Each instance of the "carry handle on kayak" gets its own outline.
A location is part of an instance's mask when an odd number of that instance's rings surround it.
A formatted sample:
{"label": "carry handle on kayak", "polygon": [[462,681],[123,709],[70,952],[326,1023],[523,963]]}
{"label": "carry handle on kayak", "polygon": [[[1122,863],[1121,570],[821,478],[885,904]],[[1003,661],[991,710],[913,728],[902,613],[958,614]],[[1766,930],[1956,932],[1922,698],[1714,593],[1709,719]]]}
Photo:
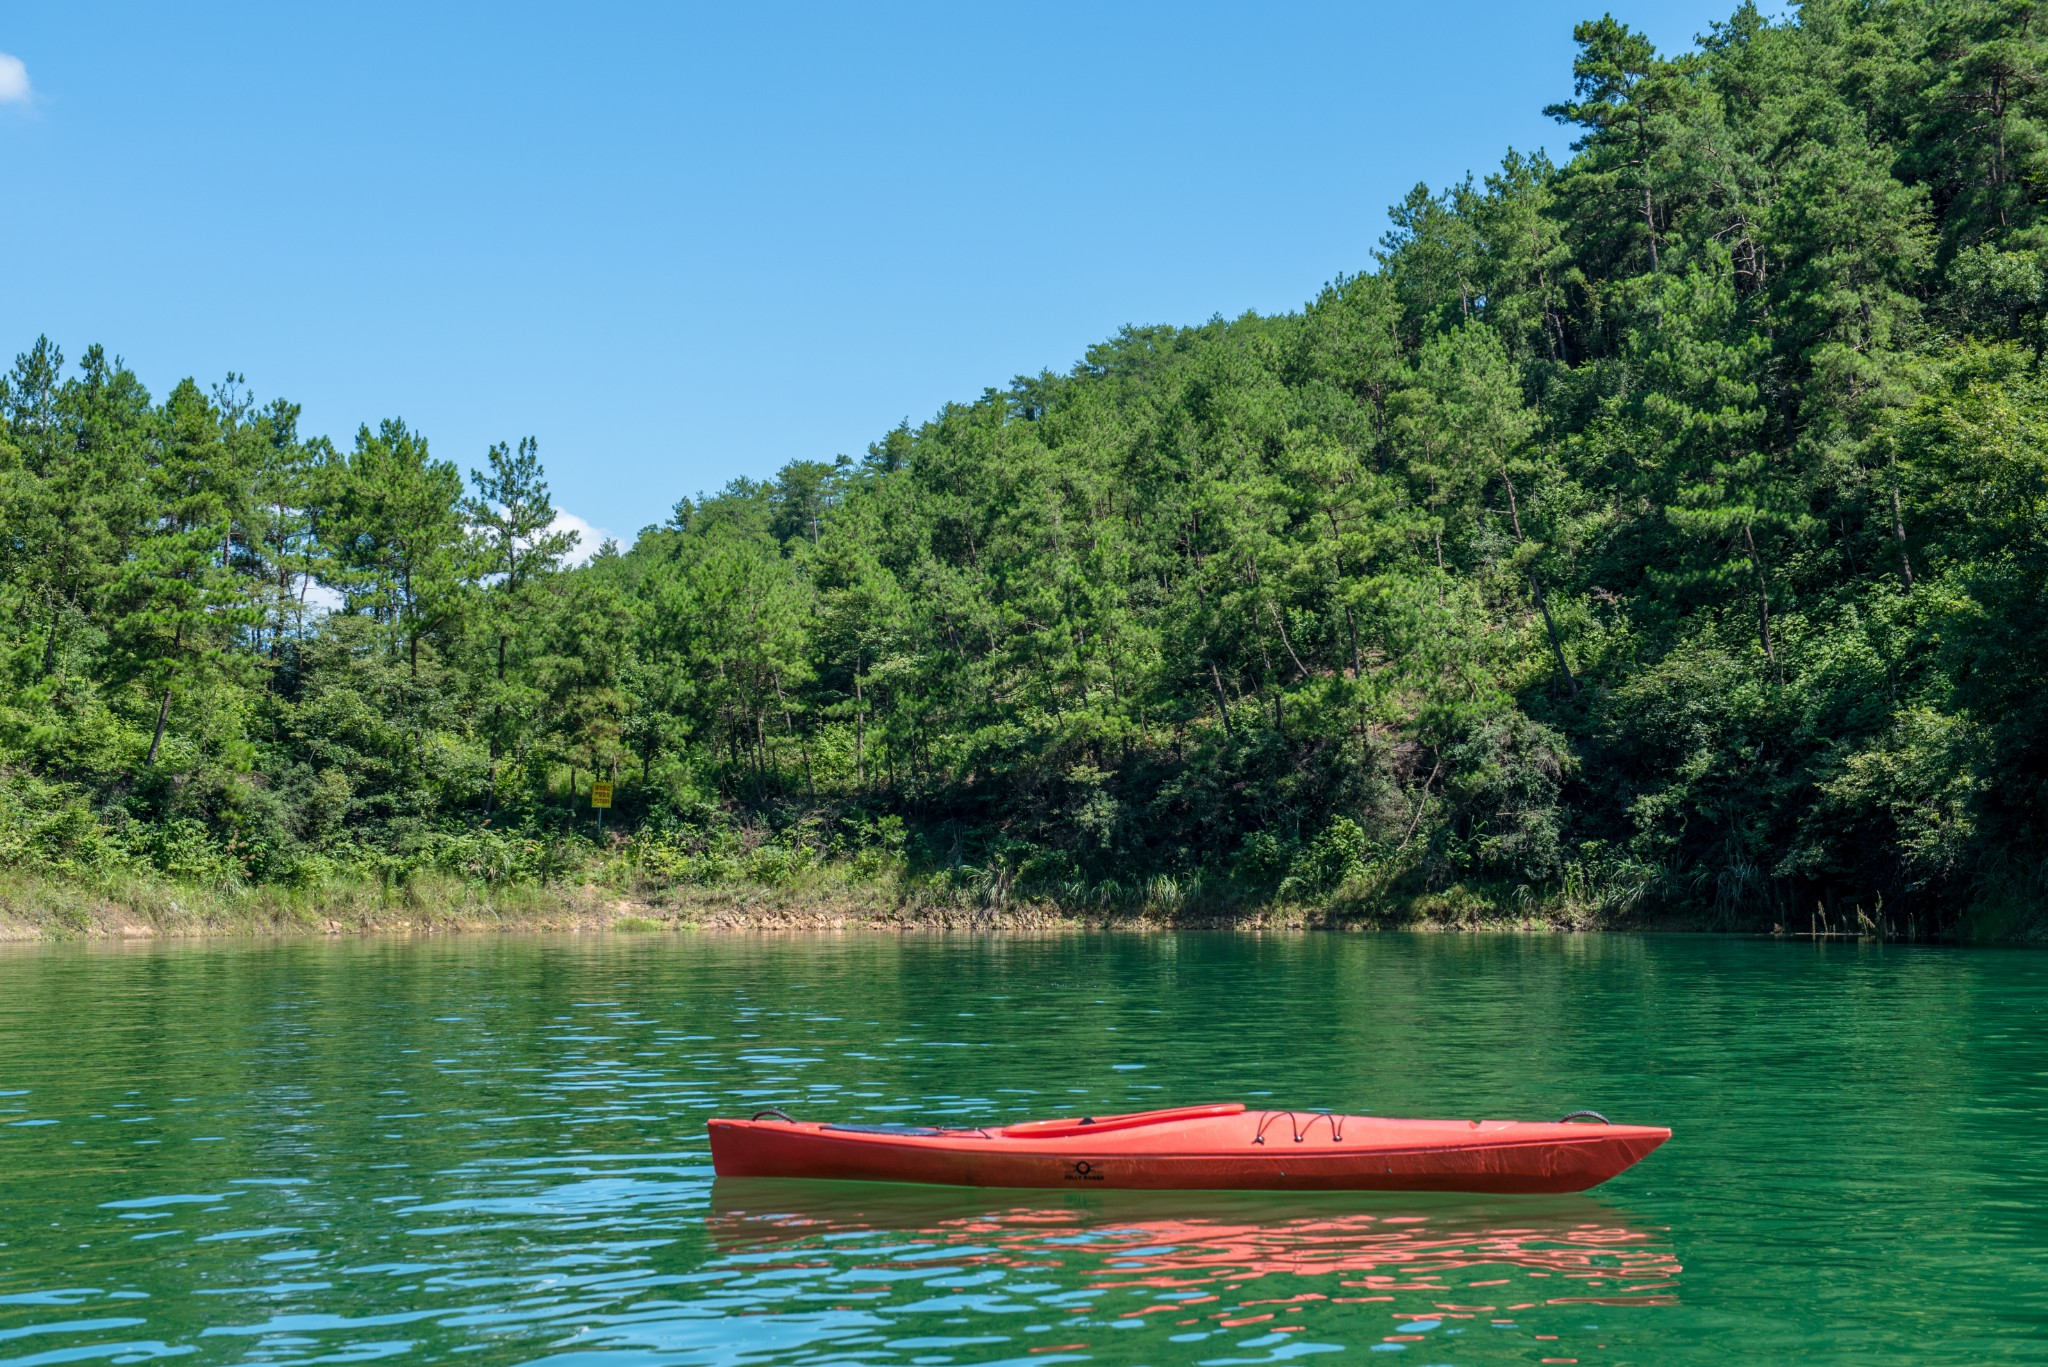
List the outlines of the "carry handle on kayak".
{"label": "carry handle on kayak", "polygon": [[1581,1120],[1595,1120],[1604,1125],[1608,1125],[1612,1123],[1609,1119],[1599,1112],[1591,1110],[1578,1110],[1561,1117],[1557,1124],[1570,1123]]}
{"label": "carry handle on kayak", "polygon": [[751,1121],[759,1121],[765,1116],[771,1116],[792,1123],[797,1123],[792,1116],[777,1108],[767,1108],[756,1112],[751,1116]]}
{"label": "carry handle on kayak", "polygon": [[1025,1122],[1002,1128],[1001,1135],[1012,1138],[1059,1138],[1089,1135],[1114,1130],[1171,1122],[1224,1117],[1243,1113],[1246,1108],[1243,1103],[1217,1103],[1111,1116]]}

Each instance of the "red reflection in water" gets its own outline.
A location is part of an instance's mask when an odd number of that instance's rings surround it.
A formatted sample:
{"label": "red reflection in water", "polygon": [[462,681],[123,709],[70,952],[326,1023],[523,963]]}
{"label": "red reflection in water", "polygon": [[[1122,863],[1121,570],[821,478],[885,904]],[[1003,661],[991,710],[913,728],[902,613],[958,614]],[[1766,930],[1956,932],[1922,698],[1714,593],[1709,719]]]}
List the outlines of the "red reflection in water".
{"label": "red reflection in water", "polygon": [[[1322,1301],[1427,1303],[1436,1312],[1457,1318],[1537,1305],[1673,1305],[1680,1267],[1661,1229],[1640,1225],[1589,1197],[1554,1198],[1505,1206],[1382,1204],[1370,1209],[1302,1203],[1299,1199],[1118,1192],[1088,1202],[1028,1193],[943,1194],[859,1186],[823,1190],[825,1184],[720,1182],[709,1227],[716,1241],[736,1252],[860,1232],[891,1235],[948,1250],[949,1267],[1065,1270],[1076,1289],[1114,1291],[1146,1288],[1183,1293],[1173,1301],[1123,1313],[1129,1316],[1198,1311],[1215,1316],[1213,1302],[1261,1277],[1327,1278],[1327,1290],[1259,1300],[1231,1300],[1230,1311]],[[860,1250],[820,1244],[838,1267]],[[1191,1298],[1185,1292],[1205,1288],[1217,1294]]]}

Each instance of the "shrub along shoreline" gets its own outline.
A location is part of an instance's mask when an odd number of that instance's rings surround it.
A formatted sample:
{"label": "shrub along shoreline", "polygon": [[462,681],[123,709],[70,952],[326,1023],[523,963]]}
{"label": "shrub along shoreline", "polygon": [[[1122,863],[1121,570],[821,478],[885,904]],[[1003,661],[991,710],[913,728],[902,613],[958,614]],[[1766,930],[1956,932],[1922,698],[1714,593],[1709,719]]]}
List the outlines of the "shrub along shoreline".
{"label": "shrub along shoreline", "polygon": [[782,882],[678,883],[607,869],[610,880],[492,884],[431,872],[396,881],[343,877],[312,887],[184,884],[145,874],[86,882],[15,872],[0,874],[0,942],[576,932],[628,933],[698,931],[826,933],[857,930],[989,933],[1234,931],[1419,932],[1744,932],[1884,940],[1940,938],[1937,929],[1852,908],[1845,914],[1818,909],[1806,924],[1761,923],[1727,915],[1686,916],[1549,899],[1502,900],[1463,886],[1417,896],[1357,884],[1317,901],[1189,899],[1179,889],[1158,887],[1085,900],[975,893],[941,879],[910,879],[899,869],[865,872],[845,863],[812,869]]}
{"label": "shrub along shoreline", "polygon": [[[595,839],[594,824],[448,827],[417,832],[398,849],[347,845],[286,881],[245,878],[194,829],[189,847],[166,845],[166,824],[143,828],[137,850],[96,829],[90,856],[0,860],[0,940],[523,931],[714,929],[832,930],[858,927],[955,930],[1392,928],[1638,928],[1648,923],[1636,889],[1590,878],[1568,879],[1555,891],[1522,884],[1429,886],[1414,861],[1378,861],[1327,837],[1294,862],[1327,866],[1283,877],[1153,873],[1121,879],[1050,876],[1029,858],[942,862],[894,816],[814,809],[774,829],[703,808],[685,820]],[[1655,923],[1683,929],[1768,929],[1726,912]],[[53,811],[44,826],[76,823]]]}

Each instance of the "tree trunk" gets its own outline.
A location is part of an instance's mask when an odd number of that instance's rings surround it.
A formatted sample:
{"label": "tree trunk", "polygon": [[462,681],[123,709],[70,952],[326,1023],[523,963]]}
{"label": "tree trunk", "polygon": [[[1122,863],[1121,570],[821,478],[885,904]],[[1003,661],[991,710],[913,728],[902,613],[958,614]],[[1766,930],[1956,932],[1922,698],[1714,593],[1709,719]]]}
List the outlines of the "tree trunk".
{"label": "tree trunk", "polygon": [[156,761],[165,730],[168,710],[172,695],[172,683],[167,680],[160,704],[158,716],[156,720],[152,742],[147,755],[145,767],[153,767]]}
{"label": "tree trunk", "polygon": [[41,667],[41,677],[47,678],[54,670],[62,618],[63,607],[61,598],[52,605],[51,622],[44,649]]}
{"label": "tree trunk", "polygon": [[1561,643],[1561,637],[1547,605],[1547,600],[1538,577],[1532,569],[1529,578],[1530,586],[1545,623],[1548,637],[1559,669],[1567,683],[1570,695],[1574,700],[1578,697],[1579,689],[1566,660]]}
{"label": "tree trunk", "polygon": [[151,745],[146,758],[145,768],[153,767],[156,761],[165,729],[176,669],[175,654],[182,646],[182,623],[174,632],[172,649],[173,659],[168,672]]}
{"label": "tree trunk", "polygon": [[816,802],[816,789],[806,740],[794,727],[792,714],[777,673],[774,677],[775,691],[783,712],[787,733],[798,742],[801,762],[805,773],[807,792],[812,802]]}
{"label": "tree trunk", "polygon": [[1278,608],[1271,600],[1267,600],[1266,605],[1275,622],[1284,646],[1297,670],[1298,680],[1309,677],[1309,672],[1295,651],[1288,635],[1283,617]]}
{"label": "tree trunk", "polygon": [[1783,676],[1775,657],[1770,631],[1768,596],[1768,582],[1755,545],[1750,525],[1744,524],[1744,543],[1758,579],[1760,640],[1774,674],[1782,684]]}
{"label": "tree trunk", "polygon": [[1892,516],[1892,533],[1898,549],[1901,579],[1904,591],[1910,594],[1913,589],[1913,578],[1907,546],[1897,479],[1895,454],[1890,461],[1890,500]]}
{"label": "tree trunk", "polygon": [[857,655],[854,682],[856,697],[855,730],[856,752],[856,782],[858,788],[865,790],[864,759],[864,714],[865,708],[859,659]]}
{"label": "tree trunk", "polygon": [[[285,624],[292,598],[290,566],[286,558],[286,546],[281,540],[278,553],[279,592],[277,621],[273,631],[271,654],[274,659],[281,648]],[[283,510],[278,509],[280,524],[284,515]]]}
{"label": "tree trunk", "polygon": [[1439,753],[1431,772],[1427,777],[1419,795],[1414,814],[1396,854],[1404,852],[1418,829],[1427,801],[1429,791],[1442,769],[1442,760]]}
{"label": "tree trunk", "polygon": [[1209,664],[1219,708],[1219,717],[1222,723],[1227,741],[1235,740],[1229,717],[1228,704],[1220,679],[1220,674],[1213,660]]}

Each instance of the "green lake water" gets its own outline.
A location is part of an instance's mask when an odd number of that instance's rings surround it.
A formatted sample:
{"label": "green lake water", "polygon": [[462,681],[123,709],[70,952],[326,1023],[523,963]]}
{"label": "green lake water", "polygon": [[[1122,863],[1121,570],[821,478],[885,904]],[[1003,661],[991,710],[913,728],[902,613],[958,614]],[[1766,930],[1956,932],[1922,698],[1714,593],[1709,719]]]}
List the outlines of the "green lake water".
{"label": "green lake water", "polygon": [[[0,953],[0,1365],[83,1362],[704,1364],[1255,1363],[1324,1355],[1403,1363],[2048,1362],[2048,954],[1696,937],[1223,936],[605,936],[18,948]],[[1580,1106],[1675,1129],[1673,1142],[1607,1186],[1570,1198],[955,1191],[860,1184],[713,1181],[703,1121],[777,1104],[809,1118],[973,1122],[1233,1099],[1266,1105],[1430,1116],[1551,1118]]]}

